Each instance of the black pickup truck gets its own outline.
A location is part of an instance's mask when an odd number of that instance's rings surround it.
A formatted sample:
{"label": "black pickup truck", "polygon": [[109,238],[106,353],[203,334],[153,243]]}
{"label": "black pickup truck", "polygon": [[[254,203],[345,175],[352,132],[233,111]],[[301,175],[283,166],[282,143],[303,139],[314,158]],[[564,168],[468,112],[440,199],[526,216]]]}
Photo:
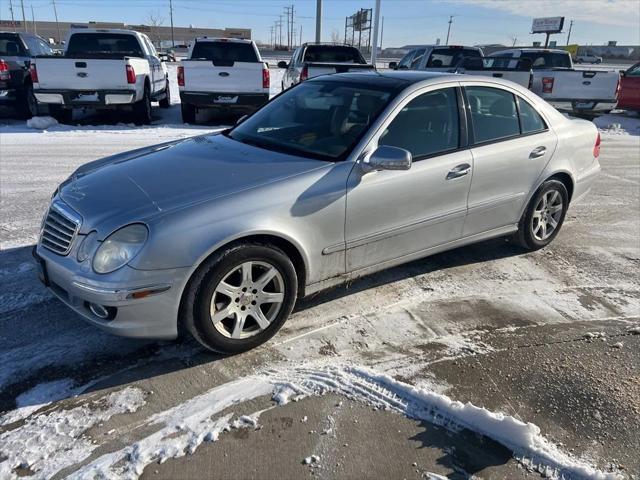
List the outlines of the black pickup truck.
{"label": "black pickup truck", "polygon": [[30,118],[38,114],[38,105],[33,93],[33,88],[30,73],[31,58],[40,55],[54,55],[52,48],[40,37],[31,33],[6,32],[0,31],[0,106],[14,107],[20,118]]}

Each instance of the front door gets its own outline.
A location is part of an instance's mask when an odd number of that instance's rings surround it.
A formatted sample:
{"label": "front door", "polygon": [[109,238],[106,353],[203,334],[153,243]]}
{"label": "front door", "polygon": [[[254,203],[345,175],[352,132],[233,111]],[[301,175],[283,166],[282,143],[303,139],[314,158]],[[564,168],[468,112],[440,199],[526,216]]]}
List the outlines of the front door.
{"label": "front door", "polygon": [[549,128],[542,117],[529,102],[508,90],[482,86],[466,86],[465,90],[469,105],[473,143],[472,150],[474,169],[468,204],[468,213],[464,228],[464,236],[469,236],[511,225],[517,224],[529,195],[556,148],[557,137]]}
{"label": "front door", "polygon": [[347,251],[347,271],[354,271],[416,253],[460,238],[466,213],[468,193],[471,179],[472,159],[470,151],[462,147],[466,139],[461,139],[458,101],[458,90],[452,86],[414,95],[406,101],[383,131],[377,143],[406,149],[412,153],[413,163],[410,169],[405,171],[380,171],[365,173],[358,165],[353,169],[348,180],[345,234]]}

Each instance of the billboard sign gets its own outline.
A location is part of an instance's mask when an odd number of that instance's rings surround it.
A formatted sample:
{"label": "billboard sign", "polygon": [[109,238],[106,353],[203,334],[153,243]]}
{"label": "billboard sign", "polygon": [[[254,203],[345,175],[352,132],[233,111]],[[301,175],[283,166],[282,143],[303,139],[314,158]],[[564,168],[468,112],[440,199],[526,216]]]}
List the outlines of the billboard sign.
{"label": "billboard sign", "polygon": [[532,33],[561,33],[564,23],[564,17],[545,17],[543,18],[537,18],[533,19],[532,28]]}

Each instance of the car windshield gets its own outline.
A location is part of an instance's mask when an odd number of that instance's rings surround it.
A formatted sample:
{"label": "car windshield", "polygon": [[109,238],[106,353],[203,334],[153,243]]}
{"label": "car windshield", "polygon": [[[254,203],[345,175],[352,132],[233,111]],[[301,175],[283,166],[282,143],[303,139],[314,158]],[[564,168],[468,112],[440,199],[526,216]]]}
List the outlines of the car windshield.
{"label": "car windshield", "polygon": [[457,66],[463,58],[467,58],[482,57],[481,53],[477,50],[473,49],[434,49],[429,58],[426,67],[438,68],[441,67],[447,68]]}
{"label": "car windshield", "polygon": [[14,56],[20,56],[24,55],[24,50],[18,37],[16,34],[0,34],[0,56],[5,56],[9,57]]}
{"label": "car windshield", "polygon": [[364,64],[366,63],[360,52],[356,48],[347,46],[311,45],[306,48],[304,59],[305,62],[338,63],[345,63]]}
{"label": "car windshield", "polygon": [[242,62],[255,63],[259,61],[253,46],[249,43],[203,41],[199,41],[195,43],[191,57],[191,59],[200,59],[213,61],[216,64],[220,64],[227,63],[231,65],[235,62]]}
{"label": "car windshield", "polygon": [[533,69],[554,68],[562,68],[571,69],[571,64],[570,55],[565,52],[523,52],[520,58],[531,60],[531,66]]}
{"label": "car windshield", "polygon": [[70,37],[65,56],[74,57],[92,55],[124,55],[138,57],[144,57],[144,54],[137,39],[134,35],[126,34],[104,33],[95,32],[97,33],[75,33]]}
{"label": "car windshield", "polygon": [[395,95],[395,91],[379,89],[367,85],[333,81],[311,81],[305,82],[282,94],[228,133],[229,137],[241,142],[276,151],[332,161],[344,159],[365,133],[384,108]]}

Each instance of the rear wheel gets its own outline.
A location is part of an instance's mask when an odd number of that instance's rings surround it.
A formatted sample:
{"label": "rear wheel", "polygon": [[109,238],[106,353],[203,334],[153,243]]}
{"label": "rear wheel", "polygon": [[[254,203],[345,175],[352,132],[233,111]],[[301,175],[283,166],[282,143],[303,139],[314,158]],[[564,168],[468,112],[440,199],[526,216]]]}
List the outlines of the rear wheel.
{"label": "rear wheel", "polygon": [[31,83],[26,83],[23,90],[18,99],[17,108],[17,112],[21,119],[29,119],[38,115],[38,104],[33,92],[33,87]]}
{"label": "rear wheel", "polygon": [[140,101],[135,103],[133,107],[135,119],[135,123],[139,125],[147,125],[151,123],[151,102],[150,93],[148,85],[145,85],[144,90],[143,99]]}
{"label": "rear wheel", "polygon": [[50,116],[57,120],[60,124],[71,124],[73,116],[73,110],[70,108],[66,109],[59,105],[49,105],[49,112]]}
{"label": "rear wheel", "polygon": [[192,280],[190,289],[184,302],[183,319],[187,328],[198,341],[208,349],[222,353],[239,353],[253,348],[269,340],[281,327],[288,317],[295,303],[297,292],[297,276],[291,260],[279,249],[268,244],[249,243],[237,245],[214,255],[199,269]]}
{"label": "rear wheel", "polygon": [[538,190],[530,202],[520,221],[516,239],[521,246],[529,250],[536,250],[544,247],[553,241],[559,232],[564,220],[568,207],[569,201],[567,189],[563,183],[557,180],[546,180]]}
{"label": "rear wheel", "polygon": [[196,122],[196,110],[195,106],[187,103],[181,103],[181,109],[182,119],[184,123],[195,124]]}
{"label": "rear wheel", "polygon": [[169,82],[167,79],[165,90],[166,94],[165,98],[161,99],[159,102],[159,106],[162,108],[169,108],[170,106],[170,91]]}

